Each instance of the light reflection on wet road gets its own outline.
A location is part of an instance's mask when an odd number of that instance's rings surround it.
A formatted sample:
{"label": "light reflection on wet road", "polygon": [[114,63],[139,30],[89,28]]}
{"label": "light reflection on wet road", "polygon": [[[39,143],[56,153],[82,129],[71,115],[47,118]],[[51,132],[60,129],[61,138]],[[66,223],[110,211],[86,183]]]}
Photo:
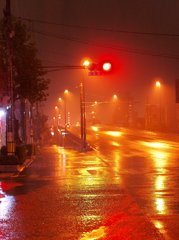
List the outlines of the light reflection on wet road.
{"label": "light reflection on wet road", "polygon": [[84,153],[78,153],[54,146],[46,149],[18,178],[5,181],[1,181],[0,190],[0,239],[24,239],[85,240],[108,239],[112,240],[121,239],[134,239],[138,240],[149,239],[177,239],[179,232],[179,177],[178,142],[174,141],[165,140],[158,135],[138,133],[131,130],[121,129],[121,131],[99,131],[96,127],[94,131],[88,131],[87,137],[94,147],[95,151]]}
{"label": "light reflection on wet road", "polygon": [[[90,139],[97,147],[101,156],[116,172],[120,173],[121,180],[131,194],[136,200],[142,210],[151,220],[154,224],[164,235],[166,239],[174,239],[179,233],[179,163],[178,152],[179,144],[178,142],[164,139],[156,134],[154,135],[147,134],[137,135],[137,132],[131,130],[123,132],[118,131],[104,132],[99,131],[97,141],[90,135]],[[107,151],[107,159],[105,150],[106,144],[109,144],[111,151]],[[124,174],[126,170],[129,174]],[[117,150],[113,150],[116,146]],[[102,143],[101,139],[105,140]],[[106,134],[108,137],[104,138]]]}

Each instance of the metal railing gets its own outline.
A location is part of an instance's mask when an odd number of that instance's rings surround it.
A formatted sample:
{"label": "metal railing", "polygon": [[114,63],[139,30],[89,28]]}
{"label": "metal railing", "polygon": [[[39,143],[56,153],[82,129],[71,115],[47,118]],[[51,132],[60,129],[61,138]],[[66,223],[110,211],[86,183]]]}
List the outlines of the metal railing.
{"label": "metal railing", "polygon": [[80,152],[84,152],[92,150],[88,143],[86,141],[85,148],[84,145],[84,140],[79,137],[79,136],[72,133],[68,131],[66,131],[61,133],[60,138],[59,145],[60,145],[65,148],[68,149],[72,149]]}

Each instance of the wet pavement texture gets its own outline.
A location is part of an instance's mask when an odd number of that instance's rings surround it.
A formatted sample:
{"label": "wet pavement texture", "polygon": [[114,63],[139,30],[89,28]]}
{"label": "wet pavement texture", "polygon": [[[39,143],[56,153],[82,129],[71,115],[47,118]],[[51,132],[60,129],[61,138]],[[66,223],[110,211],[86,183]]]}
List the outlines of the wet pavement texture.
{"label": "wet pavement texture", "polygon": [[[110,132],[102,132],[89,133],[87,138],[93,142],[94,150],[89,152],[81,153],[71,150],[66,150],[57,146],[44,147],[42,151],[30,165],[16,177],[9,176],[1,177],[0,184],[0,239],[65,239],[73,240],[118,239],[177,239],[179,231],[178,184],[178,142],[157,139],[152,137],[146,139],[146,136],[137,136],[132,133],[120,132]],[[165,147],[156,148],[153,139],[156,145],[163,143]]]}

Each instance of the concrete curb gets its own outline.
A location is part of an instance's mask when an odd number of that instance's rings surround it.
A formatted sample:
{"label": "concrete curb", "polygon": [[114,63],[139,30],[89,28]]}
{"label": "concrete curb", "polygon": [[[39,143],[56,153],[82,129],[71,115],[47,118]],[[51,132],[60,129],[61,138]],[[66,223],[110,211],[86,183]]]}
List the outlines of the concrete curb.
{"label": "concrete curb", "polygon": [[11,165],[12,166],[8,165],[1,165],[0,168],[1,172],[0,170],[0,179],[8,178],[11,177],[15,177],[19,176],[20,172],[21,172],[31,164],[34,160],[36,156],[32,156],[31,158],[26,159],[24,163],[21,165],[13,165],[15,166]]}

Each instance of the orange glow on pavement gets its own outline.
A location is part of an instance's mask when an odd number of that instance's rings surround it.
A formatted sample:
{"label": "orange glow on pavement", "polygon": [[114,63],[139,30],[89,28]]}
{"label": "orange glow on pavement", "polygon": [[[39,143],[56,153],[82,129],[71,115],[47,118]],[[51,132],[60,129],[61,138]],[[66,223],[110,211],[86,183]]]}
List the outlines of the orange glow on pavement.
{"label": "orange glow on pavement", "polygon": [[93,126],[91,127],[93,131],[98,131],[100,129],[97,127]]}
{"label": "orange glow on pavement", "polygon": [[107,134],[111,136],[118,137],[122,135],[122,133],[117,131],[106,131],[106,135]]}
{"label": "orange glow on pavement", "polygon": [[169,148],[169,145],[165,143],[159,142],[144,142],[141,144],[148,146],[148,147],[159,148]]}
{"label": "orange glow on pavement", "polygon": [[120,144],[116,142],[112,142],[110,143],[114,146],[120,146]]}

